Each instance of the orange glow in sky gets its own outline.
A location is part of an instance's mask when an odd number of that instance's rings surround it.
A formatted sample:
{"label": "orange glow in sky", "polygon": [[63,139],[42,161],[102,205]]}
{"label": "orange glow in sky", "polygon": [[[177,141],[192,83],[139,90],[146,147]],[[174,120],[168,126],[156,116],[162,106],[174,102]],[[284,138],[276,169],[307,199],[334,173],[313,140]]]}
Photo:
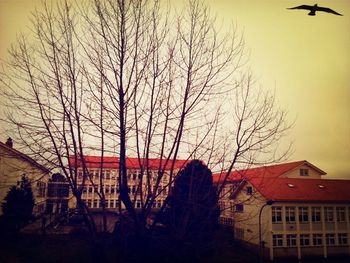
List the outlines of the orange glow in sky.
{"label": "orange glow in sky", "polygon": [[[316,1],[262,0],[206,0],[211,9],[212,13],[217,15],[217,21],[223,21],[223,25],[229,27],[232,23],[237,25],[239,29],[244,30],[246,46],[250,53],[250,64],[258,83],[266,89],[275,89],[278,105],[288,110],[291,121],[295,120],[295,125],[284,140],[285,145],[293,140],[293,151],[290,160],[307,160],[321,169],[327,172],[330,178],[345,178],[350,179],[350,0],[317,1],[317,5],[329,7],[345,16],[340,16],[324,13],[317,13],[315,17],[308,16],[306,10],[287,10],[286,8],[304,4],[315,5]],[[30,22],[30,14],[41,1],[37,0],[0,0],[0,58],[4,59],[8,48],[20,31],[29,32]]]}

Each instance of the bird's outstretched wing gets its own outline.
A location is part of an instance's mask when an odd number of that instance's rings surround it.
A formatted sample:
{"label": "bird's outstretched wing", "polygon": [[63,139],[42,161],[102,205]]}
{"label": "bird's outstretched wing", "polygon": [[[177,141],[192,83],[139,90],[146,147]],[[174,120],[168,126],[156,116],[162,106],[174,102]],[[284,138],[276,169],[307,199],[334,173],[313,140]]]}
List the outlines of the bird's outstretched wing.
{"label": "bird's outstretched wing", "polygon": [[301,5],[299,6],[294,7],[290,8],[286,8],[289,9],[301,9],[310,10],[310,12],[313,8],[313,6],[307,5]]}
{"label": "bird's outstretched wing", "polygon": [[318,7],[317,11],[321,11],[334,14],[337,15],[343,16],[341,15],[343,14],[338,13],[335,11],[329,8],[323,7]]}

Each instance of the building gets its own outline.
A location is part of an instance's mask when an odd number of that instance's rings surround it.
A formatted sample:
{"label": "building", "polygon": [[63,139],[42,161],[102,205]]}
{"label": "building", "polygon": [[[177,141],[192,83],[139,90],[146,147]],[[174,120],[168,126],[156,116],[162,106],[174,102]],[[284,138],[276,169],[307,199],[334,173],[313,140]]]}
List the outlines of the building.
{"label": "building", "polygon": [[[84,158],[89,175],[83,186],[83,175],[82,162],[80,159],[76,164],[73,156],[70,159],[71,166],[78,168],[78,183],[81,187],[83,189],[82,198],[86,203],[89,208],[96,209],[100,209],[102,206],[101,199],[99,196],[99,189],[101,189],[100,178],[102,173],[103,182],[102,187],[105,194],[106,208],[110,211],[117,210],[121,204],[119,198],[119,186],[118,182],[119,170],[119,157],[103,157],[103,169],[101,174],[101,156],[85,156]],[[135,208],[141,208],[141,194],[145,195],[147,186],[147,181],[144,176],[141,184],[141,179],[142,175],[141,166],[143,170],[144,175],[147,171],[146,166],[151,177],[150,186],[154,188],[155,180],[158,176],[158,168],[165,166],[165,160],[155,159],[149,159],[127,158],[126,161],[127,173],[129,192]],[[165,170],[164,175],[157,188],[157,196],[153,205],[154,208],[160,208],[168,194],[169,177],[171,166],[173,161],[170,159],[164,168]],[[185,160],[176,160],[174,163],[174,170],[175,174],[188,162]],[[146,196],[143,196],[145,201]]]}
{"label": "building", "polygon": [[47,193],[46,208],[46,212],[52,214],[52,213],[57,214],[67,212],[69,207],[69,203],[72,198],[71,194],[70,196],[70,191],[69,184],[64,176],[58,173],[54,173],[48,182]]}
{"label": "building", "polygon": [[[8,192],[10,187],[16,185],[23,175],[27,176],[31,182],[34,197],[35,201],[35,205],[33,211],[34,214],[39,214],[45,211],[45,207],[47,184],[48,180],[50,171],[48,169],[41,165],[31,158],[18,150],[14,149],[12,139],[9,137],[5,143],[0,142],[0,202],[2,203]],[[0,216],[2,213],[2,209],[0,205]]]}
{"label": "building", "polygon": [[[222,210],[221,217],[221,222],[230,225],[234,228],[235,237],[256,248],[261,244],[260,253],[272,259],[282,257],[294,257],[299,259],[311,256],[321,256],[325,258],[335,255],[350,255],[350,180],[330,180],[322,178],[326,173],[305,160],[291,163],[262,167],[232,172],[229,176],[222,194],[221,205]],[[222,182],[224,174],[215,174],[213,180],[217,183]]]}

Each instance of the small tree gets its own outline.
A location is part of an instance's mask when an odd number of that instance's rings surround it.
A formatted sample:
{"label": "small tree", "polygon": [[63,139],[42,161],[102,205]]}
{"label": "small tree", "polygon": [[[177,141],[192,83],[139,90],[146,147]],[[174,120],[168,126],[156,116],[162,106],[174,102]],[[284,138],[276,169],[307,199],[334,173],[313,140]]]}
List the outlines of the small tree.
{"label": "small tree", "polygon": [[21,228],[28,224],[32,217],[32,213],[34,205],[34,200],[30,181],[24,174],[21,179],[16,186],[12,186],[9,191],[2,204],[3,214],[2,221],[7,230],[17,232]]}
{"label": "small tree", "polygon": [[166,214],[166,220],[169,225],[172,236],[181,241],[186,240],[196,240],[203,239],[204,235],[210,234],[217,224],[219,215],[218,200],[215,187],[213,186],[212,173],[200,160],[193,160],[181,171],[175,181],[174,188],[169,198],[169,208]]}

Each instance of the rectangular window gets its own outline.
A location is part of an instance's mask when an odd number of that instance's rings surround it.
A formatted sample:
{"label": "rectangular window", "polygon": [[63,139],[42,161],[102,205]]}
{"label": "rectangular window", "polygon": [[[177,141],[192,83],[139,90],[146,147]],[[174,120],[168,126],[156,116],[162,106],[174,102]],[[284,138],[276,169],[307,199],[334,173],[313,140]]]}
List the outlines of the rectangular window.
{"label": "rectangular window", "polygon": [[244,211],[244,207],[243,204],[237,204],[235,207],[236,212],[243,212]]}
{"label": "rectangular window", "polygon": [[338,244],[341,245],[347,245],[348,243],[347,233],[339,233],[338,236]]}
{"label": "rectangular window", "polygon": [[110,170],[105,170],[105,179],[108,180],[110,179]]}
{"label": "rectangular window", "polygon": [[345,207],[337,207],[336,210],[337,218],[337,222],[345,222]]}
{"label": "rectangular window", "polygon": [[242,228],[235,228],[235,237],[238,239],[244,240],[244,234],[245,230]]}
{"label": "rectangular window", "polygon": [[282,221],[282,207],[272,207],[272,222],[275,223],[281,223]]}
{"label": "rectangular window", "polygon": [[313,234],[313,245],[316,246],[322,246],[323,242],[323,235],[321,234]]}
{"label": "rectangular window", "polygon": [[221,217],[219,218],[220,224],[228,226],[232,226],[234,225],[233,223],[233,219],[231,218],[225,217]]}
{"label": "rectangular window", "polygon": [[308,234],[301,234],[300,237],[300,246],[309,246],[310,244],[310,235]]}
{"label": "rectangular window", "polygon": [[97,200],[94,200],[93,203],[93,207],[96,208],[97,206]]}
{"label": "rectangular window", "polygon": [[137,200],[136,204],[136,208],[141,208],[141,204],[140,200]]}
{"label": "rectangular window", "polygon": [[250,186],[249,185],[246,189],[247,195],[252,195],[253,193],[253,188]]}
{"label": "rectangular window", "polygon": [[46,192],[46,184],[44,182],[38,181],[37,184],[38,191],[37,196],[40,197],[44,197]]}
{"label": "rectangular window", "polygon": [[220,202],[218,203],[220,208],[220,211],[224,211],[225,209],[225,202],[222,201],[218,201]]}
{"label": "rectangular window", "polygon": [[304,222],[308,222],[309,221],[308,218],[308,207],[299,207],[299,222],[304,223]]}
{"label": "rectangular window", "polygon": [[294,234],[288,234],[287,236],[286,234],[287,246],[288,247],[296,247],[297,244],[296,239],[296,235]]}
{"label": "rectangular window", "polygon": [[325,221],[328,222],[334,222],[334,220],[333,207],[325,207],[324,210]]}
{"label": "rectangular window", "polygon": [[326,234],[326,244],[329,245],[335,245],[335,234],[331,233],[327,233],[329,234]]}
{"label": "rectangular window", "polygon": [[319,207],[312,207],[312,222],[320,222],[321,220],[321,208]]}
{"label": "rectangular window", "polygon": [[286,218],[286,222],[290,223],[295,222],[295,207],[286,207],[285,210]]}
{"label": "rectangular window", "polygon": [[309,170],[307,169],[304,168],[300,169],[300,176],[309,176]]}
{"label": "rectangular window", "polygon": [[273,235],[273,247],[283,247],[283,235],[278,234],[276,235],[277,234]]}

